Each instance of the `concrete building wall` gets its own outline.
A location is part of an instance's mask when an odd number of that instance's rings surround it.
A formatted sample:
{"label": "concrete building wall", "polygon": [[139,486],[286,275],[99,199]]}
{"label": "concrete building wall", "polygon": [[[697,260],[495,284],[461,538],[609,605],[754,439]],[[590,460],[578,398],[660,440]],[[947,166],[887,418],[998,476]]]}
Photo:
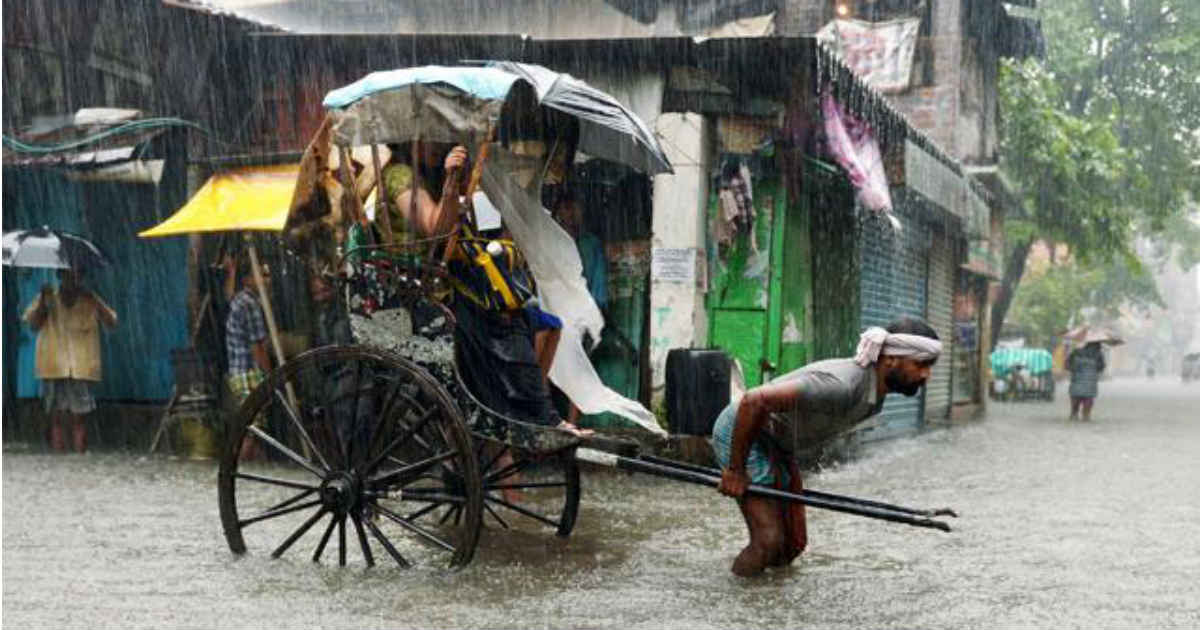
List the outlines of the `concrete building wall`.
{"label": "concrete building wall", "polygon": [[694,113],[666,113],[657,118],[655,129],[676,173],[659,175],[654,178],[653,199],[654,214],[652,248],[656,250],[694,249],[696,264],[693,282],[682,283],[651,275],[650,337],[650,360],[653,404],[657,405],[664,396],[666,355],[671,348],[705,347],[708,324],[704,301],[704,280],[706,253],[706,234],[705,207],[708,197],[709,150],[712,136],[711,124],[704,116]]}
{"label": "concrete building wall", "polygon": [[834,4],[826,0],[782,0],[776,16],[776,28],[778,33],[789,36],[798,36],[814,34],[834,17]]}
{"label": "concrete building wall", "polygon": [[[960,126],[961,86],[964,78],[963,67],[962,23],[961,4],[959,0],[939,0],[932,3],[930,30],[928,45],[933,54],[933,80],[931,85],[914,85],[904,92],[888,96],[895,108],[907,116],[913,126],[927,135],[956,158],[961,157],[955,154],[957,132]],[[914,72],[914,83],[920,80]]]}

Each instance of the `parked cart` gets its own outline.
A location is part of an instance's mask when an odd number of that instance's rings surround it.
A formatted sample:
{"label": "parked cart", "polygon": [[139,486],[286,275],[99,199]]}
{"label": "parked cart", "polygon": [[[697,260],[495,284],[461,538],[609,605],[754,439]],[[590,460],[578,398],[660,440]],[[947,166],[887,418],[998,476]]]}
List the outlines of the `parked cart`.
{"label": "parked cart", "polygon": [[990,361],[993,378],[991,394],[993,399],[1005,401],[1020,401],[1031,400],[1053,402],[1055,386],[1052,370],[1052,354],[1043,348],[999,348],[990,354]]}

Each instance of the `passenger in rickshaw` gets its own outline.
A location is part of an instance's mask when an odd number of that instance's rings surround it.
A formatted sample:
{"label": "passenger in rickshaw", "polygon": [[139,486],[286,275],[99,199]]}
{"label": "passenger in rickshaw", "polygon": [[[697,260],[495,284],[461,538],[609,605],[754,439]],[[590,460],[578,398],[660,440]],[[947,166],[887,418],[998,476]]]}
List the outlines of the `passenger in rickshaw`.
{"label": "passenger in rickshaw", "polygon": [[[553,407],[534,347],[534,323],[530,306],[534,292],[519,281],[521,267],[520,252],[511,241],[485,239],[475,233],[459,212],[467,178],[468,151],[461,145],[452,148],[443,161],[444,175],[440,198],[435,199],[425,186],[418,186],[416,202],[412,199],[412,187],[399,190],[393,199],[408,225],[419,238],[448,236],[457,229],[453,252],[448,256],[453,292],[449,304],[456,319],[455,334],[456,363],[468,388],[485,405],[504,415],[531,423],[557,427],[579,434],[580,430],[561,419]],[[390,160],[391,179],[401,184],[403,178],[395,166],[397,160]],[[419,145],[418,152],[427,154],[432,150]],[[384,173],[385,184],[390,174]]]}

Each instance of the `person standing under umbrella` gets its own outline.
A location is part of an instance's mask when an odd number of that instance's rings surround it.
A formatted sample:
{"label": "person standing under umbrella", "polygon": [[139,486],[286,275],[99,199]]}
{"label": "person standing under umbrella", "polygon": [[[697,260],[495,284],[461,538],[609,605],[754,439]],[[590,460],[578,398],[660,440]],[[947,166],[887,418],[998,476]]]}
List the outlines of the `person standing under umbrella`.
{"label": "person standing under umbrella", "polygon": [[1100,342],[1092,341],[1086,343],[1083,347],[1072,350],[1067,359],[1067,367],[1071,375],[1069,391],[1071,402],[1070,420],[1076,420],[1078,416],[1081,407],[1083,421],[1089,421],[1094,400],[1098,393],[1098,386],[1099,376],[1106,366]]}
{"label": "person standing under umbrella", "polygon": [[77,452],[85,452],[87,445],[85,415],[97,408],[91,392],[91,384],[102,380],[99,330],[101,322],[110,329],[118,324],[117,313],[96,294],[82,285],[79,272],[73,268],[59,271],[61,283],[57,291],[45,284],[22,317],[37,332],[35,374],[43,383],[43,398],[46,412],[50,415],[50,443],[55,451],[65,451],[63,417],[70,419],[73,449]]}

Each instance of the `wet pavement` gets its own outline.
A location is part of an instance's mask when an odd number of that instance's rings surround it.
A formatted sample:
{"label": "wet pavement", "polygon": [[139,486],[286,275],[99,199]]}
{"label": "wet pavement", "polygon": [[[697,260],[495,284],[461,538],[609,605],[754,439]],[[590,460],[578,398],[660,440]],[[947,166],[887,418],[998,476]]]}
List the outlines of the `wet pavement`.
{"label": "wet pavement", "polygon": [[859,459],[809,477],[809,487],[927,507],[951,505],[962,514],[949,534],[810,509],[810,550],[792,567],[749,582],[731,576],[727,567],[744,542],[744,527],[733,503],[704,488],[620,473],[586,470],[580,520],[571,539],[486,529],[474,562],[462,572],[311,565],[301,555],[273,561],[262,552],[238,559],[228,551],[219,524],[215,464],[116,454],[53,456],[8,447],[3,457],[3,618],[5,627],[375,627],[602,627],[641,628],[814,627],[1056,627],[1200,626],[1200,386],[1163,380],[1102,382],[1093,423],[1066,423],[1066,402],[993,404],[986,421],[886,443]]}

